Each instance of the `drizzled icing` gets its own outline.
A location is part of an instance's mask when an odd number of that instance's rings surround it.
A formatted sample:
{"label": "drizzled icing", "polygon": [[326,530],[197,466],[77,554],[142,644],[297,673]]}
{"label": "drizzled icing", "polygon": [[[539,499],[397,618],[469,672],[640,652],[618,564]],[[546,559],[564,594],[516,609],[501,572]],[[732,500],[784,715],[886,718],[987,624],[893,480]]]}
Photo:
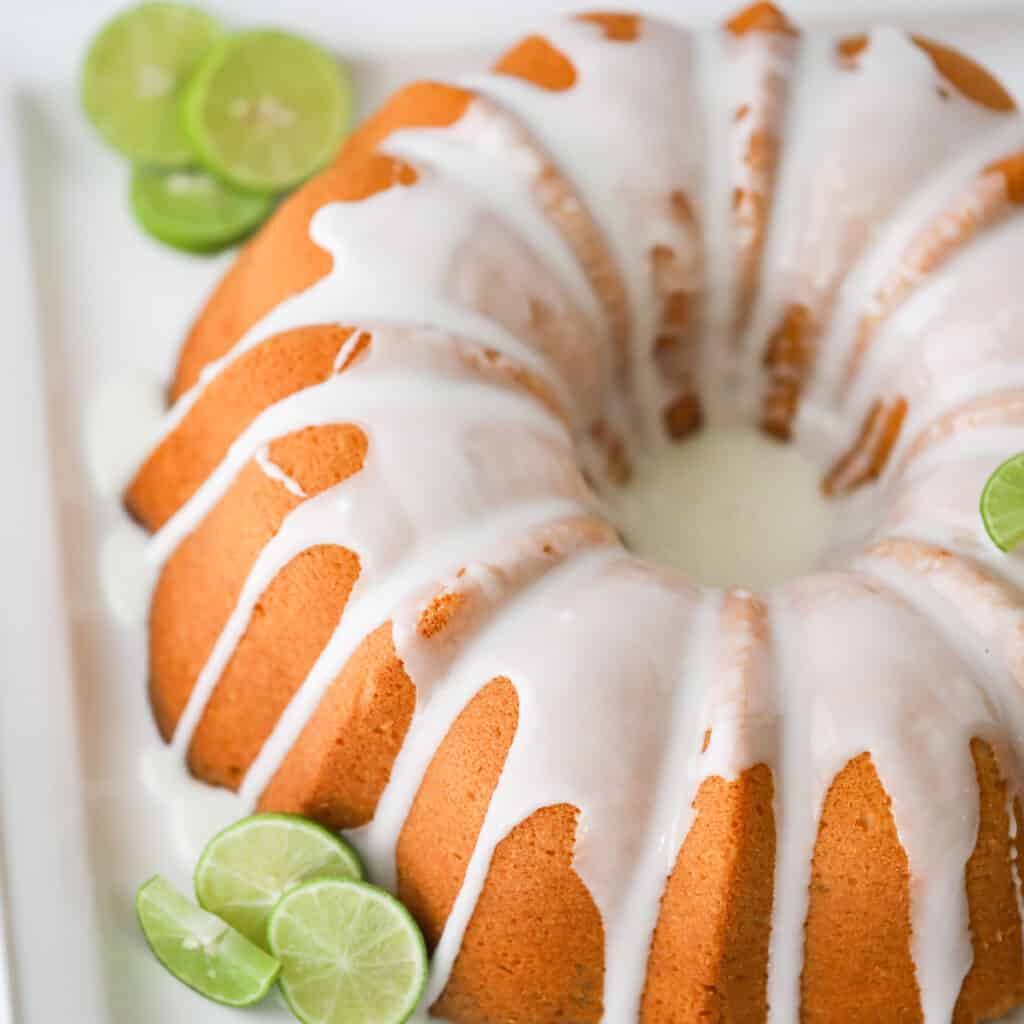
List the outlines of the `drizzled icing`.
{"label": "drizzled icing", "polygon": [[[574,863],[607,922],[623,922],[623,927],[610,926],[605,1009],[610,1020],[634,1016],[645,969],[645,954],[632,940],[652,931],[660,891],[645,892],[643,883],[652,873],[642,868],[687,804],[658,797],[659,787],[672,785],[657,769],[673,750],[683,749],[680,726],[692,728],[692,722],[642,714],[622,717],[621,709],[638,701],[670,709],[676,681],[685,669],[686,638],[698,601],[697,591],[612,549],[579,559],[551,575],[508,608],[442,679],[417,678],[419,708],[373,822],[367,827],[366,848],[374,862],[387,864],[395,833],[404,820],[438,739],[484,681],[502,674],[514,680],[544,680],[543,685],[520,688],[520,723],[460,891],[437,952],[430,996],[439,996],[483,881],[494,847],[516,824],[544,804],[566,802],[581,809]],[[615,665],[609,668],[607,651],[587,639],[621,627],[616,603],[640,603],[655,613],[636,627],[635,643],[612,652]],[[580,679],[615,683],[588,688],[588,700],[580,701]],[[567,737],[563,727],[570,716],[576,725]],[[666,863],[660,863],[652,874],[664,878]],[[416,654],[402,650],[416,671]],[[630,817],[634,827],[619,827],[624,817]]]}
{"label": "drizzled icing", "polygon": [[[707,251],[711,262],[708,328],[728,343],[703,348],[703,381],[712,422],[723,415],[749,421],[755,417],[761,353],[753,347],[737,359],[737,347],[748,324],[759,288],[766,226],[761,216],[771,200],[792,69],[801,45],[792,34],[753,32],[704,43],[703,52],[703,81],[719,84],[707,93],[710,145],[727,148],[722,157],[707,160]],[[718,179],[723,160],[732,180],[732,189],[723,189]]]}
{"label": "drizzled icing", "polygon": [[[849,575],[804,577],[784,587],[772,603],[774,628],[788,672],[778,719],[782,726],[778,775],[779,848],[767,994],[770,1006],[799,1006],[799,980],[811,866],[818,816],[828,784],[849,760],[867,748],[892,800],[893,813],[914,881],[913,950],[926,1021],[948,1021],[971,959],[963,871],[974,844],[978,818],[974,771],[966,739],[986,723],[994,727],[981,672],[958,658],[931,624],[881,587]],[[869,686],[872,678],[892,685]]]}
{"label": "drizzled icing", "polygon": [[[1024,734],[1024,703],[1017,697],[1016,605],[966,577],[938,571],[929,544],[983,560],[973,502],[988,456],[1022,446],[1019,425],[958,434],[919,459],[904,443],[878,487],[839,505],[831,571],[801,577],[755,596],[702,588],[629,554],[606,525],[581,466],[607,496],[591,427],[610,419],[635,451],[662,445],[660,413],[671,392],[653,360],[664,287],[694,303],[701,383],[748,417],[756,414],[765,339],[788,303],[807,303],[828,328],[795,437],[822,465],[851,436],[868,401],[889,386],[912,397],[911,437],[967,397],[1023,384],[1016,271],[1023,239],[1016,219],[980,241],[891,315],[860,376],[839,405],[833,394],[858,323],[895,253],[992,155],[1007,120],[948,89],[922,50],[897,31],[874,32],[852,68],[838,61],[834,40],[694,38],[669,24],[642,20],[635,40],[609,40],[595,23],[555,22],[544,35],[575,67],[575,82],[560,92],[494,73],[463,82],[481,94],[451,127],[399,131],[384,147],[415,169],[417,179],[355,202],[327,204],[312,217],[310,236],[334,258],[331,273],[257,323],[172,411],[165,437],[186,417],[205,386],[242,353],[288,328],[333,323],[356,325],[329,378],[268,407],[237,438],[218,467],[154,538],[152,560],[163,564],[252,460],[301,499],[303,489],[269,458],[270,442],[307,426],[352,422],[368,436],[367,459],[358,474],[296,506],[258,557],[180,718],[171,747],[181,765],[205,706],[266,589],[290,559],[316,544],[338,544],[358,554],[360,573],[336,630],[248,770],[239,793],[246,807],[258,800],[347,660],[368,633],[390,621],[397,653],[416,686],[416,712],[372,821],[354,835],[379,880],[395,882],[395,845],[424,773],[454,719],[488,680],[507,676],[519,693],[519,725],[436,952],[427,1003],[443,991],[498,843],[537,808],[565,801],[580,811],[573,864],[601,912],[605,933],[604,1019],[614,1024],[637,1018],[662,890],[693,820],[693,801],[703,780],[765,763],[773,770],[778,847],[767,980],[771,1022],[798,1019],[808,886],[819,815],[831,781],[851,759],[868,750],[887,793],[912,877],[913,955],[926,1021],[948,1021],[972,958],[963,871],[977,834],[978,798],[969,740],[991,741],[1015,795],[1022,779],[1009,736]],[[728,342],[753,236],[730,213],[730,189],[760,187],[740,159],[751,139],[713,122],[749,102],[755,127],[774,123],[784,96],[791,96],[770,230],[743,345]],[[572,244],[537,200],[536,181],[549,159],[605,237],[629,299],[628,374],[619,375],[616,340]],[[479,604],[472,630],[445,647],[415,626],[436,592],[472,588]],[[479,353],[534,374],[546,395],[479,371]],[[936,308],[951,333],[932,351]],[[955,606],[966,593],[982,610],[965,620]],[[1010,585],[1024,582],[1017,563],[995,569]],[[756,602],[762,631],[737,625]],[[973,351],[957,323],[984,338]]]}
{"label": "drizzled icing", "polygon": [[[649,19],[642,25],[643,71],[638,75],[635,47],[609,45],[598,26],[567,19],[552,24],[546,36],[555,48],[569,56],[576,71],[577,81],[566,91],[548,92],[513,77],[494,74],[473,76],[463,81],[506,106],[527,124],[578,189],[609,244],[624,279],[632,322],[629,341],[635,392],[640,396],[641,429],[648,440],[660,436],[658,416],[669,395],[651,360],[657,313],[656,275],[652,267],[652,253],[659,248],[673,254],[674,288],[701,301],[705,281],[699,212],[705,205],[703,163],[705,124],[701,116],[696,76],[697,54],[693,36]],[[631,139],[628,145],[615,145],[612,140]]]}

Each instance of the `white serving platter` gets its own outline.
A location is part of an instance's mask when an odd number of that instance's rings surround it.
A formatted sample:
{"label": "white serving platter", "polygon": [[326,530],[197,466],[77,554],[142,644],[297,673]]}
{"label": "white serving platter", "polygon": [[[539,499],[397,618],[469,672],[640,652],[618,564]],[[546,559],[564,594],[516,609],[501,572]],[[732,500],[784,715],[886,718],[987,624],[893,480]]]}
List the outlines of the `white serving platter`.
{"label": "white serving platter", "polygon": [[[102,594],[104,545],[128,541],[108,465],[95,466],[88,439],[98,406],[117,421],[117,406],[134,381],[143,400],[169,373],[174,353],[191,317],[228,262],[180,255],[146,240],[131,220],[126,199],[126,168],[96,141],[78,110],[75,75],[87,38],[117,4],[38,0],[6,13],[0,46],[0,178],[0,366],[0,466],[3,470],[0,531],[0,961],[1,1022],[109,1024],[213,1024],[240,1020],[236,1013],[199,1000],[156,966],[135,928],[132,898],[137,884],[158,870],[185,887],[190,867],[175,845],[172,822],[141,781],[140,762],[159,743],[146,705],[143,626],[120,623]],[[564,0],[521,0],[515,5],[475,0],[296,1],[284,7],[269,0],[208,4],[238,26],[273,22],[304,31],[351,56],[364,111],[403,80],[479,67],[498,41],[554,10],[580,7]],[[958,44],[991,66],[1024,98],[1024,13],[1014,0],[977,12],[971,0],[931,4],[906,1],[914,26]],[[844,20],[861,22],[894,10],[890,2],[845,3]],[[698,23],[722,16],[735,6],[715,0],[693,1],[687,11]],[[831,13],[828,0],[789,3],[791,13],[809,23]],[[272,1001],[250,1015],[266,1022],[291,1019]],[[677,0],[653,0],[644,9],[678,12]],[[975,11],[968,20],[953,18],[957,11]]]}

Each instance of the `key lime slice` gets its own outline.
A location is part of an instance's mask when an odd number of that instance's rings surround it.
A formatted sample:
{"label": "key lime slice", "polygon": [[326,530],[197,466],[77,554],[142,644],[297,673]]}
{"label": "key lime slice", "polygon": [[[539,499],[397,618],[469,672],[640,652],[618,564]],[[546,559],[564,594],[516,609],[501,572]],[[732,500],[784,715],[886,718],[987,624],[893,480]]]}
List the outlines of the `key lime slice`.
{"label": "key lime slice", "polygon": [[401,1024],[410,1017],[422,997],[428,974],[426,949],[421,932],[405,907],[383,890],[364,882],[334,878],[308,881],[284,896],[271,915],[268,927],[269,948],[281,962],[280,988],[295,1015],[305,1024]]}
{"label": "key lime slice", "polygon": [[114,18],[101,29],[86,54],[81,82],[84,110],[105,140],[134,161],[167,166],[182,166],[192,162],[191,145],[181,125],[179,104],[184,84],[222,34],[218,22],[193,7],[177,3],[155,2],[135,7]]}
{"label": "key lime slice", "polygon": [[227,185],[207,172],[191,169],[166,170],[139,166],[133,172],[131,191],[132,208],[137,219],[146,232],[166,244],[191,252],[214,252],[248,235],[266,219],[274,205],[273,197],[242,192]]}
{"label": "key lime slice", "polygon": [[241,935],[224,921],[192,904],[162,877],[156,875],[139,889],[136,896],[137,916],[146,939],[157,958],[175,977],[206,997],[227,1005],[239,1007],[252,1005],[264,997],[277,978],[280,967],[279,962]]}
{"label": "key lime slice", "polygon": [[197,865],[194,878],[196,895],[201,906],[223,918],[249,939],[261,945],[266,945],[266,928],[269,915],[282,896],[297,885],[314,877],[331,876],[360,879],[363,873],[359,859],[350,846],[332,832],[305,818],[286,814],[262,813],[243,819],[223,830],[208,843]]}
{"label": "key lime slice", "polygon": [[224,41],[207,56],[186,90],[183,107],[185,128],[201,163],[237,187],[259,192],[280,191],[296,185],[331,160],[350,121],[353,106],[350,80],[334,57],[300,37],[274,30],[244,32]]}
{"label": "key lime slice", "polygon": [[1024,453],[1019,453],[1001,464],[989,478],[981,495],[980,508],[982,519],[987,532],[998,548],[1007,552],[1024,542]]}

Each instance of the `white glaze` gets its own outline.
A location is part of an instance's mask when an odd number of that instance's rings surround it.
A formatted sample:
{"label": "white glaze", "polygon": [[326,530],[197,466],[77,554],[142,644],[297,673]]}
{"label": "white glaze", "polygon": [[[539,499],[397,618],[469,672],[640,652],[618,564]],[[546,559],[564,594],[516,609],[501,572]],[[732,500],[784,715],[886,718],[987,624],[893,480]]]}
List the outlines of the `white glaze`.
{"label": "white glaze", "polygon": [[100,552],[99,577],[105,603],[118,623],[126,627],[138,627],[145,622],[151,593],[155,580],[155,575],[147,557],[147,536],[141,528],[132,524],[126,524],[111,531],[105,539]]}
{"label": "white glaze", "polygon": [[[824,336],[819,347],[833,359],[843,359],[851,328],[832,323],[840,286],[861,259],[869,261],[879,233],[891,218],[904,219],[910,231],[921,211],[912,209],[914,195],[936,172],[1004,126],[1008,118],[968,101],[940,77],[929,57],[902,32],[884,27],[871,31],[867,47],[858,55],[856,67],[845,67],[837,56],[835,39],[823,34],[807,38],[801,52],[762,277],[762,285],[746,342],[748,352],[760,353],[790,304],[805,305]],[[823,415],[812,386],[812,400],[804,403],[795,437],[808,450],[833,449],[844,440],[831,417]],[[901,88],[891,89],[894,74],[898,74]]]}
{"label": "white glaze", "polygon": [[300,498],[309,497],[299,483],[283,471],[270,457],[268,444],[256,450],[254,458],[256,462],[267,477],[280,483],[293,495]]}
{"label": "white glaze", "polygon": [[[1017,220],[979,240],[892,314],[841,409],[832,399],[858,323],[906,243],[1021,126],[953,94],[943,100],[933,63],[899,32],[879,29],[853,69],[839,66],[833,40],[741,39],[716,34],[697,45],[686,32],[647,19],[635,41],[612,42],[593,24],[560,20],[544,33],[575,65],[576,83],[560,93],[493,73],[466,82],[483,94],[451,128],[398,132],[385,148],[415,166],[419,180],[357,202],[328,204],[313,216],[310,236],[334,257],[331,274],[264,317],[177,406],[164,431],[170,436],[217,373],[279,331],[322,322],[354,325],[371,337],[369,353],[333,377],[265,409],[154,541],[153,562],[168,559],[251,459],[301,498],[301,488],[269,460],[268,443],[296,429],[335,422],[359,424],[370,442],[362,471],[294,509],[254,564],[236,607],[198,679],[157,777],[178,764],[258,599],[286,562],[315,543],[341,544],[359,554],[361,572],[337,629],[244,777],[239,802],[221,802],[218,815],[258,800],[355,647],[373,628],[391,621],[396,650],[417,687],[417,710],[372,822],[354,836],[377,878],[393,884],[396,840],[427,766],[455,717],[490,678],[508,676],[520,697],[519,726],[434,960],[428,1002],[442,992],[498,843],[536,808],[565,801],[580,809],[574,865],[601,911],[606,935],[605,1021],[635,1020],[661,891],[692,822],[692,802],[702,781],[765,763],[773,769],[778,850],[768,981],[772,1023],[797,1020],[808,884],[819,813],[834,775],[866,749],[889,795],[912,877],[913,955],[927,1024],[948,1021],[970,958],[963,870],[976,838],[978,797],[968,741],[975,735],[992,742],[1015,795],[1022,779],[1009,736],[1024,734],[1024,706],[1015,693],[1017,607],[999,590],[883,543],[897,537],[995,565],[970,506],[991,455],[1024,447],[1019,429],[968,432],[908,463],[895,457],[882,484],[826,512],[815,497],[787,525],[791,548],[759,535],[753,549],[772,556],[740,582],[763,588],[824,561],[837,567],[771,586],[762,597],[706,590],[625,552],[592,518],[603,507],[638,547],[664,562],[680,556],[669,522],[690,526],[689,551],[726,550],[753,533],[751,514],[785,507],[854,431],[878,394],[908,394],[913,405],[902,443],[967,397],[1024,381],[1017,272],[1024,242]],[[806,303],[829,329],[796,433],[805,458],[717,432],[678,452],[658,444],[661,410],[671,391],[650,358],[659,329],[651,250],[672,250],[673,284],[700,308],[691,339],[712,419],[754,418],[761,393],[763,343],[789,303]],[[751,239],[730,216],[730,190],[751,182],[737,155],[788,94],[786,137],[757,303],[741,349],[727,348],[742,251]],[[536,203],[535,182],[546,159],[564,175],[604,236],[626,287],[630,318],[629,372],[620,380],[605,312],[567,242]],[[439,643],[422,637],[415,622],[432,595],[475,587],[477,615],[459,636]],[[589,430],[601,420],[627,432],[636,483],[618,494],[608,486]],[[558,413],[506,379],[483,378],[472,362],[474,349],[492,349],[548,386]],[[704,513],[717,532],[697,533],[711,464],[737,484],[732,516]],[[765,610],[765,634],[746,632],[729,617],[748,601]],[[736,564],[683,563],[706,581],[736,583]],[[730,131],[720,120],[745,101],[761,105],[750,126]],[[672,215],[671,193],[684,195],[694,223]],[[1024,584],[1024,571],[1006,561],[999,579]],[[531,314],[537,301],[554,315],[545,331]],[[582,464],[602,492],[599,506],[577,470]],[[336,360],[340,372],[361,338],[357,331]]]}
{"label": "white glaze", "polygon": [[197,786],[194,779],[186,772],[182,772],[182,759],[179,751],[171,747],[149,750],[142,758],[141,773],[146,786],[166,805],[171,823],[171,833],[177,853],[183,863],[194,867],[211,837],[232,823],[249,813],[250,809],[238,795],[228,790],[205,786]]}
{"label": "white glaze", "polygon": [[708,250],[711,263],[709,337],[716,341],[703,346],[704,378],[710,421],[740,418],[747,422],[756,418],[761,374],[760,351],[752,346],[742,349],[743,320],[753,314],[753,308],[739,309],[746,262],[756,277],[760,274],[763,253],[752,249],[756,242],[751,225],[763,198],[764,209],[771,209],[772,195],[766,192],[764,154],[755,168],[747,161],[751,145],[781,141],[785,129],[786,101],[801,43],[785,33],[750,33],[738,36],[725,32],[714,35],[705,47],[703,78],[707,93],[706,108],[709,112],[708,207]]}
{"label": "white glaze", "polygon": [[1024,300],[1017,271],[1024,242],[1024,216],[1016,216],[984,233],[954,259],[930,275],[879,334],[864,371],[847,399],[853,421],[858,422],[875,397],[901,395],[910,402],[910,415],[890,467],[902,467],[902,454],[924,428],[973,398],[1024,387]]}
{"label": "white glaze", "polygon": [[965,731],[990,720],[984,681],[948,647],[938,631],[889,593],[845,574],[805,576],[784,587],[772,605],[785,672],[782,709],[781,765],[777,769],[777,807],[779,838],[768,988],[773,1021],[798,1018],[800,970],[811,861],[819,812],[829,783],[850,759],[867,750],[892,801],[894,817],[915,884],[913,901],[915,958],[927,1021],[949,1021],[962,978],[971,962],[963,871],[974,844],[977,821],[977,791]]}
{"label": "white glaze", "polygon": [[814,567],[828,546],[834,508],[820,492],[820,470],[791,446],[772,441],[750,428],[712,428],[685,445],[664,444],[650,448],[636,460],[630,486],[607,494],[607,512],[633,551],[658,563],[673,566],[700,583],[716,587],[741,586],[760,590]]}
{"label": "white glaze", "polygon": [[[982,169],[1000,157],[1024,145],[1021,122],[1014,118],[1010,123],[999,123],[976,138],[966,138],[950,158],[939,163],[910,195],[901,214],[880,223],[873,243],[845,277],[840,287],[829,339],[823,347],[821,360],[813,385],[811,403],[832,405],[840,386],[841,374],[861,317],[872,311],[875,295],[888,276],[902,268],[904,254],[922,225],[932,224],[944,213],[959,206],[961,197],[970,200],[972,187]],[[932,272],[918,283],[929,291],[937,275]],[[860,386],[877,377],[869,372],[857,376]]]}
{"label": "white glaze", "polygon": [[160,435],[165,415],[165,388],[157,378],[143,372],[126,370],[114,374],[104,381],[90,400],[86,412],[84,427],[85,457],[92,481],[101,494],[112,496],[121,493],[130,481],[142,458]]}
{"label": "white glaze", "polygon": [[[639,406],[642,432],[650,439],[659,435],[658,415],[668,395],[650,357],[657,328],[654,321],[655,293],[649,253],[657,245],[677,253],[680,276],[677,287],[700,298],[704,288],[704,266],[697,231],[671,217],[671,193],[684,194],[700,229],[704,208],[704,123],[697,97],[695,45],[690,35],[648,18],[640,26],[640,37],[632,44],[609,44],[598,25],[566,19],[551,23],[544,36],[573,62],[578,77],[572,88],[559,92],[541,89],[516,78],[493,74],[470,77],[463,82],[493,98],[523,120],[579,190],[615,256],[627,290],[632,321],[631,360],[635,403]],[[612,140],[628,139],[629,145],[616,145]]]}

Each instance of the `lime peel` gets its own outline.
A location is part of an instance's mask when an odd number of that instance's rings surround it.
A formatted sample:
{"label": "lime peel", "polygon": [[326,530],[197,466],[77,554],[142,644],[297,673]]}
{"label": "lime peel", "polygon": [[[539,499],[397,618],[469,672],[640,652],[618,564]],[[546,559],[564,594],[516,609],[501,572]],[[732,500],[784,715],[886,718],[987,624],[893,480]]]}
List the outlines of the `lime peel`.
{"label": "lime peel", "polygon": [[217,20],[190,5],[166,2],[152,2],[133,7],[107,22],[92,41],[84,62],[81,81],[82,105],[95,128],[110,145],[134,161],[161,166],[185,166],[193,162],[192,148],[180,122],[179,105],[184,85],[209,50],[224,36]]}
{"label": "lime peel", "polygon": [[185,251],[201,253],[215,252],[247,236],[267,218],[274,206],[274,198],[237,191],[206,172],[189,169],[164,170],[139,166],[134,169],[131,186],[131,204],[136,219],[146,232],[160,241]]}
{"label": "lime peel", "polygon": [[990,476],[981,494],[980,511],[984,526],[993,543],[1002,551],[1009,552],[1024,542],[1024,451],[1004,461]]}
{"label": "lime peel", "polygon": [[304,1024],[402,1024],[412,1016],[422,998],[428,979],[427,954],[423,936],[407,909],[390,894],[366,882],[326,877],[302,884],[283,897],[270,917],[267,942],[281,963],[280,989],[293,1012]]}
{"label": "lime peel", "polygon": [[259,813],[243,819],[227,827],[210,840],[197,863],[194,878],[196,897],[202,907],[222,917],[253,942],[265,945],[267,920],[281,896],[297,885],[314,877],[329,876],[360,879],[364,874],[357,854],[338,835],[309,819],[295,815],[276,813]]}
{"label": "lime peel", "polygon": [[226,38],[208,54],[190,82],[183,99],[183,124],[199,161],[211,171],[237,187],[260,193],[275,192],[293,187],[330,162],[349,124],[353,107],[351,82],[341,64],[324,50],[301,37],[276,30],[254,30]]}
{"label": "lime peel", "polygon": [[155,876],[139,888],[136,897],[136,913],[145,938],[154,954],[164,967],[179,980],[209,999],[234,1007],[250,1006],[262,1000],[279,976],[280,963],[221,919],[194,905],[161,876]]}

